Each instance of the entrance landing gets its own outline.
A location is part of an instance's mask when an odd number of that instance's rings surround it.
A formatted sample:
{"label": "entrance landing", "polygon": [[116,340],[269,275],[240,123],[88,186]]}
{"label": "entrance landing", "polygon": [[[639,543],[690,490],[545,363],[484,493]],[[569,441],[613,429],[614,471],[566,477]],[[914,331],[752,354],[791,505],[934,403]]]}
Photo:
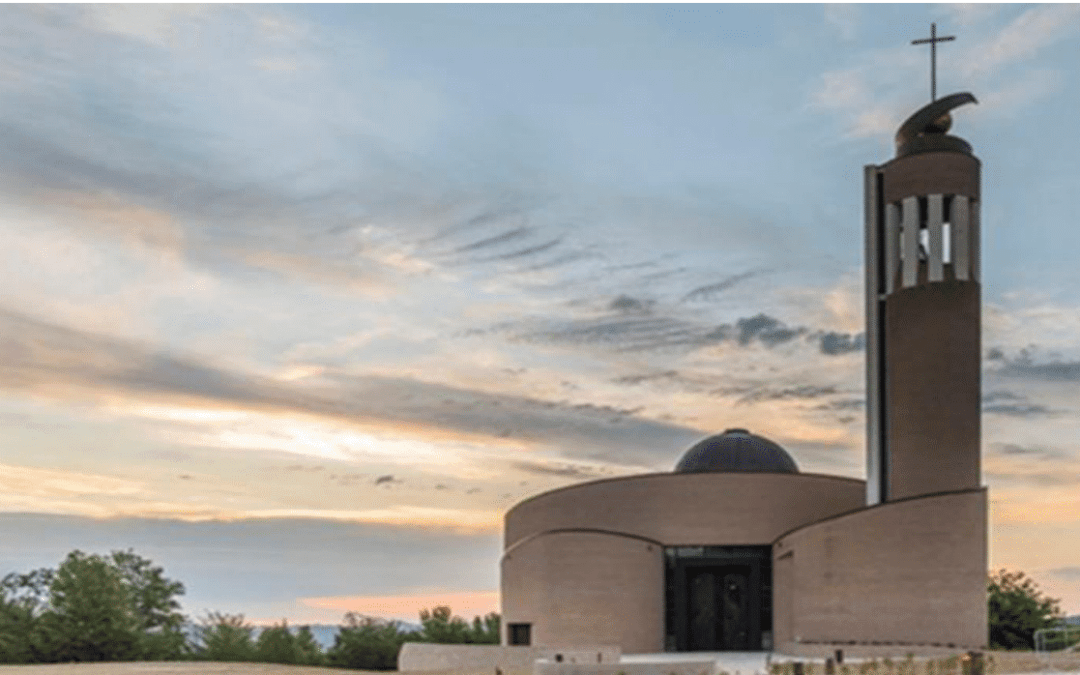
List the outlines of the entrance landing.
{"label": "entrance landing", "polygon": [[[676,652],[641,654],[623,654],[619,664],[647,664],[661,666],[665,664],[677,665],[678,664],[707,662],[711,664],[710,675],[725,673],[729,675],[767,675],[770,652],[759,651],[751,652],[719,651],[715,652]],[[668,672],[659,667],[658,672]]]}

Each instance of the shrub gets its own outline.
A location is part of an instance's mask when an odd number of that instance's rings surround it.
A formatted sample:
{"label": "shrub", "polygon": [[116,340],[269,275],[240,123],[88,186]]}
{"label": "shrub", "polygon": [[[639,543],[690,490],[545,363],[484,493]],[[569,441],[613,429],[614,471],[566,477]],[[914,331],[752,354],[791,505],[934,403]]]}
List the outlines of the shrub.
{"label": "shrub", "polygon": [[239,662],[255,660],[255,647],[252,641],[253,626],[245,622],[243,614],[233,615],[215,612],[211,612],[202,620],[202,624],[197,630],[198,638],[201,643],[198,650],[198,657],[206,660]]}
{"label": "shrub", "polygon": [[408,634],[402,631],[395,623],[380,621],[348,612],[344,617],[345,623],[335,637],[335,644],[327,652],[326,659],[327,665],[370,670],[396,670],[398,653]]}

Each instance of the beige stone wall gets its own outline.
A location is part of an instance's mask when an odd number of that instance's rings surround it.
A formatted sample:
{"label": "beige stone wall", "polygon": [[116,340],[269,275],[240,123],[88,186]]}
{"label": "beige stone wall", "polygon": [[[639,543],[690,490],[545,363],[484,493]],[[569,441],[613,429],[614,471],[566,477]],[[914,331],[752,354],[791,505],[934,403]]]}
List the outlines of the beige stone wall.
{"label": "beige stone wall", "polygon": [[461,645],[418,643],[404,643],[398,655],[398,670],[404,672],[484,671],[493,673],[495,668],[505,671],[512,669],[532,668],[538,659],[553,659],[557,653],[561,655],[563,663],[576,664],[618,664],[621,654],[620,648],[613,646],[591,646],[568,650],[559,650],[551,648],[489,645]]}
{"label": "beige stone wall", "polygon": [[865,503],[865,481],[809,474],[741,473],[682,474],[664,473],[596,481],[551,491],[522,502],[508,512],[505,519],[505,549],[510,551],[516,543],[541,533],[561,530],[588,529],[627,534],[657,541],[667,545],[766,545],[784,533],[810,522],[863,507]]}
{"label": "beige stone wall", "polygon": [[542,660],[536,662],[532,675],[717,675],[716,659],[701,659],[688,661],[684,660],[652,663],[648,662],[640,662],[605,664],[579,664],[557,663]]}
{"label": "beige stone wall", "polygon": [[980,649],[987,643],[986,571],[987,567],[986,492],[982,489],[891,502],[808,526],[789,534],[773,545],[776,647],[785,654],[823,654],[850,644],[896,643],[902,651],[922,652],[915,645]]}
{"label": "beige stone wall", "polygon": [[506,554],[501,563],[503,643],[507,640],[507,626],[512,623],[531,623],[533,646],[567,648],[598,644],[619,645],[625,653],[663,651],[664,579],[662,546],[638,539],[600,533],[562,533],[547,534],[530,539]]}

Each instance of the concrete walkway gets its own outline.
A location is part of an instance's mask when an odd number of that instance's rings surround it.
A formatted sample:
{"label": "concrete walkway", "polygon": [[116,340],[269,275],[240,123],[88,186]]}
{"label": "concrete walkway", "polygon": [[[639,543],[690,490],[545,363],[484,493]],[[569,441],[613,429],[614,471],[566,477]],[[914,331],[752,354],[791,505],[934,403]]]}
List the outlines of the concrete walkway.
{"label": "concrete walkway", "polygon": [[623,654],[619,663],[634,664],[669,663],[673,664],[690,662],[697,663],[708,661],[715,664],[713,672],[734,675],[763,675],[768,673],[768,652],[725,652],[678,652],[647,654]]}

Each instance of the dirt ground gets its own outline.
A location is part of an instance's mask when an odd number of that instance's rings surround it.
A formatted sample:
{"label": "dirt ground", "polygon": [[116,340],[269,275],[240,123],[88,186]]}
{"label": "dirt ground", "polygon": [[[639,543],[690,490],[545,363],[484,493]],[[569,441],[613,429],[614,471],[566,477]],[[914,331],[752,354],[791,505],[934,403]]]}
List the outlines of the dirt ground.
{"label": "dirt ground", "polygon": [[101,663],[46,665],[10,665],[0,666],[0,675],[203,675],[374,675],[371,671],[349,670],[344,669],[267,664],[206,662],[134,662],[130,663]]}

